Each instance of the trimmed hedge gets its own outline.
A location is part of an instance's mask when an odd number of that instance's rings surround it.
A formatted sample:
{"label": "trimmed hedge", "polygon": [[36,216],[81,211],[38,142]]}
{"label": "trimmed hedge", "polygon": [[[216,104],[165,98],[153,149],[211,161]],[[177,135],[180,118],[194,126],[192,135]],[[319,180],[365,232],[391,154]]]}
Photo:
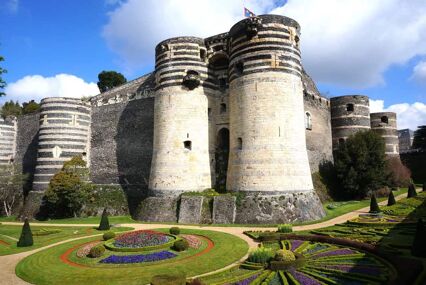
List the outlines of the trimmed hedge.
{"label": "trimmed hedge", "polygon": [[377,200],[374,193],[373,193],[371,197],[370,206],[370,211],[368,212],[373,213],[379,213],[380,211],[379,204],[378,206]]}
{"label": "trimmed hedge", "polygon": [[189,243],[185,240],[178,240],[176,241],[175,241],[173,245],[173,249],[179,252],[187,250],[189,247]]}
{"label": "trimmed hedge", "polygon": [[100,224],[98,228],[98,230],[102,230],[102,231],[106,230],[110,230],[110,226],[108,217],[107,212],[105,207],[104,209],[101,218]]}
{"label": "trimmed hedge", "polygon": [[289,233],[293,232],[292,227],[292,225],[290,224],[281,224],[279,225],[278,226],[278,232],[283,233]]}
{"label": "trimmed hedge", "polygon": [[408,188],[407,197],[408,198],[416,197],[417,195],[416,188],[415,190],[415,185],[412,183],[411,183]]}
{"label": "trimmed hedge", "polygon": [[265,264],[269,262],[274,257],[274,253],[272,249],[263,247],[259,247],[250,253],[249,254],[247,261],[255,263]]}
{"label": "trimmed hedge", "polygon": [[169,231],[170,234],[175,235],[179,235],[180,233],[180,228],[178,227],[171,227]]}
{"label": "trimmed hedge", "polygon": [[91,248],[89,254],[90,257],[95,258],[101,257],[105,252],[105,248],[104,245],[100,244]]}
{"label": "trimmed hedge", "polygon": [[116,236],[114,232],[107,232],[103,234],[103,240],[106,241],[110,239],[116,238],[114,237]]}
{"label": "trimmed hedge", "polygon": [[32,246],[33,244],[33,238],[31,230],[28,219],[26,217],[23,225],[21,234],[19,239],[17,243],[17,247],[25,247]]}
{"label": "trimmed hedge", "polygon": [[395,201],[394,195],[392,191],[390,191],[388,198],[387,206],[391,206],[395,204],[396,204],[396,199]]}

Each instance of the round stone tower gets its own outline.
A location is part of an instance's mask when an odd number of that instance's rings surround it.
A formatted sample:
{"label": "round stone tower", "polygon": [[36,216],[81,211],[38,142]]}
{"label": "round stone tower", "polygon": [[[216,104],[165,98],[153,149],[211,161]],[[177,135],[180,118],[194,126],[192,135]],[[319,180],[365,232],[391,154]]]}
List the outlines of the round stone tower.
{"label": "round stone tower", "polygon": [[333,148],[334,149],[338,148],[339,143],[343,143],[348,137],[360,131],[369,130],[370,128],[370,118],[369,99],[367,96],[357,95],[345,95],[347,96],[334,97],[330,99],[331,113],[332,138]]}
{"label": "round stone tower", "polygon": [[385,153],[389,156],[399,156],[399,144],[397,128],[397,120],[396,113],[392,112],[379,112],[370,114],[371,124],[371,129],[378,134],[385,140],[386,148]]}
{"label": "round stone tower", "polygon": [[12,163],[14,160],[16,149],[17,124],[16,117],[7,117],[6,119],[0,118],[0,165],[6,165]]}
{"label": "round stone tower", "polygon": [[166,40],[158,44],[156,48],[156,90],[154,112],[154,130],[153,155],[149,183],[150,195],[155,196],[176,196],[183,192],[190,191],[201,191],[207,188],[211,188],[211,181],[209,155],[208,118],[208,99],[205,90],[217,88],[208,77],[206,57],[206,50],[203,39],[194,37],[179,37]]}
{"label": "round stone tower", "polygon": [[313,188],[306,147],[304,117],[301,57],[299,48],[300,26],[295,20],[283,16],[273,15],[263,15],[244,19],[233,26],[230,31],[229,95],[230,113],[230,151],[227,184],[227,190],[242,192],[244,197],[236,215],[236,223],[269,223],[307,220],[320,218],[324,215],[321,204]]}
{"label": "round stone tower", "polygon": [[38,140],[38,151],[36,168],[33,185],[33,190],[38,191],[45,190],[48,186],[50,180],[62,167],[64,162],[69,160],[76,155],[82,155],[85,160],[89,162],[90,125],[91,119],[90,104],[75,98],[54,97],[41,100],[40,124]]}

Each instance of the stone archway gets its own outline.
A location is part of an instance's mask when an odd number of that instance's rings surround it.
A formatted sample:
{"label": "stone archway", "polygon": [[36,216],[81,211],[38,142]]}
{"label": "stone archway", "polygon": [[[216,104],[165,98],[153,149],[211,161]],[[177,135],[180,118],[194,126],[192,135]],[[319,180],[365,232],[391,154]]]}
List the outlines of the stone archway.
{"label": "stone archway", "polygon": [[216,139],[216,146],[215,157],[216,165],[215,169],[216,177],[216,183],[215,187],[216,191],[222,193],[226,192],[226,182],[228,165],[229,153],[229,128],[223,128],[219,130]]}

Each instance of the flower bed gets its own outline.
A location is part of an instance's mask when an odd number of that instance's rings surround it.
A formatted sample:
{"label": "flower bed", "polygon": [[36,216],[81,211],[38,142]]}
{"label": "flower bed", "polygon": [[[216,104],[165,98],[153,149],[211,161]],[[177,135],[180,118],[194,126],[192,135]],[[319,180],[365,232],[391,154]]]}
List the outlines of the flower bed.
{"label": "flower bed", "polygon": [[119,256],[115,255],[111,255],[108,257],[99,261],[100,263],[115,264],[128,264],[133,263],[154,262],[159,261],[176,257],[177,255],[171,252],[167,251],[161,251],[159,252],[152,253],[148,254],[134,255]]}
{"label": "flower bed", "polygon": [[92,247],[93,247],[102,242],[100,241],[95,241],[84,245],[76,251],[76,256],[80,258],[86,257],[89,253]]}
{"label": "flower bed", "polygon": [[179,240],[174,236],[172,235],[150,230],[141,230],[137,231],[126,233],[119,236],[114,239],[109,240],[105,242],[105,247],[111,250],[116,251],[128,252],[137,251],[142,251],[153,250],[162,248],[171,247],[176,240]]}
{"label": "flower bed", "polygon": [[181,234],[183,235],[179,235],[183,238],[188,242],[190,248],[198,249],[202,244],[201,240],[196,236],[194,235]]}

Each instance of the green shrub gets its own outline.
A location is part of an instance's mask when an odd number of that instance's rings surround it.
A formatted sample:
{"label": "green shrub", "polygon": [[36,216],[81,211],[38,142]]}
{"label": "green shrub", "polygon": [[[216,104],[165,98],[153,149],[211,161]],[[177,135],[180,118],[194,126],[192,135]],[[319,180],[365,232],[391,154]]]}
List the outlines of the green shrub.
{"label": "green shrub", "polygon": [[370,207],[370,211],[368,212],[373,213],[379,213],[380,211],[379,204],[378,206],[377,200],[374,193],[373,192],[371,196]]}
{"label": "green shrub", "polygon": [[114,232],[107,232],[103,234],[103,240],[106,240],[104,241],[115,238],[115,236],[116,236]]}
{"label": "green shrub", "polygon": [[407,194],[407,198],[411,198],[417,196],[417,192],[416,191],[415,186],[412,182],[409,186]]}
{"label": "green shrub", "polygon": [[185,285],[186,283],[186,276],[184,275],[169,275],[163,274],[165,275],[157,275],[152,277],[151,281],[151,285]]}
{"label": "green shrub", "polygon": [[99,244],[91,248],[89,254],[90,257],[95,258],[101,257],[104,253],[105,252],[105,248],[103,244]]}
{"label": "green shrub", "polygon": [[388,201],[387,206],[391,206],[395,204],[396,204],[396,203],[393,192],[391,190],[388,197]]}
{"label": "green shrub", "polygon": [[289,250],[285,250],[281,249],[281,250],[276,251],[274,258],[274,260],[279,261],[289,262],[297,260],[293,252]]}
{"label": "green shrub", "polygon": [[104,209],[101,217],[100,226],[99,224],[98,230],[109,230],[110,228],[109,220],[108,217],[107,212],[105,207]]}
{"label": "green shrub", "polygon": [[278,226],[278,232],[283,233],[289,233],[293,231],[292,229],[292,225],[290,224],[281,224],[279,225]]}
{"label": "green shrub", "polygon": [[250,253],[248,257],[247,261],[256,263],[260,263],[265,264],[269,262],[274,256],[274,253],[272,249],[263,247],[260,247]]}
{"label": "green shrub", "polygon": [[180,233],[180,228],[178,227],[171,227],[169,231],[171,233],[169,234],[175,235],[179,235]]}
{"label": "green shrub", "polygon": [[20,237],[17,243],[17,247],[23,247],[32,246],[33,244],[33,238],[30,226],[27,218],[26,217],[24,223]]}
{"label": "green shrub", "polygon": [[185,240],[179,240],[174,242],[173,249],[180,252],[180,251],[184,251],[188,249],[189,247],[189,243]]}

